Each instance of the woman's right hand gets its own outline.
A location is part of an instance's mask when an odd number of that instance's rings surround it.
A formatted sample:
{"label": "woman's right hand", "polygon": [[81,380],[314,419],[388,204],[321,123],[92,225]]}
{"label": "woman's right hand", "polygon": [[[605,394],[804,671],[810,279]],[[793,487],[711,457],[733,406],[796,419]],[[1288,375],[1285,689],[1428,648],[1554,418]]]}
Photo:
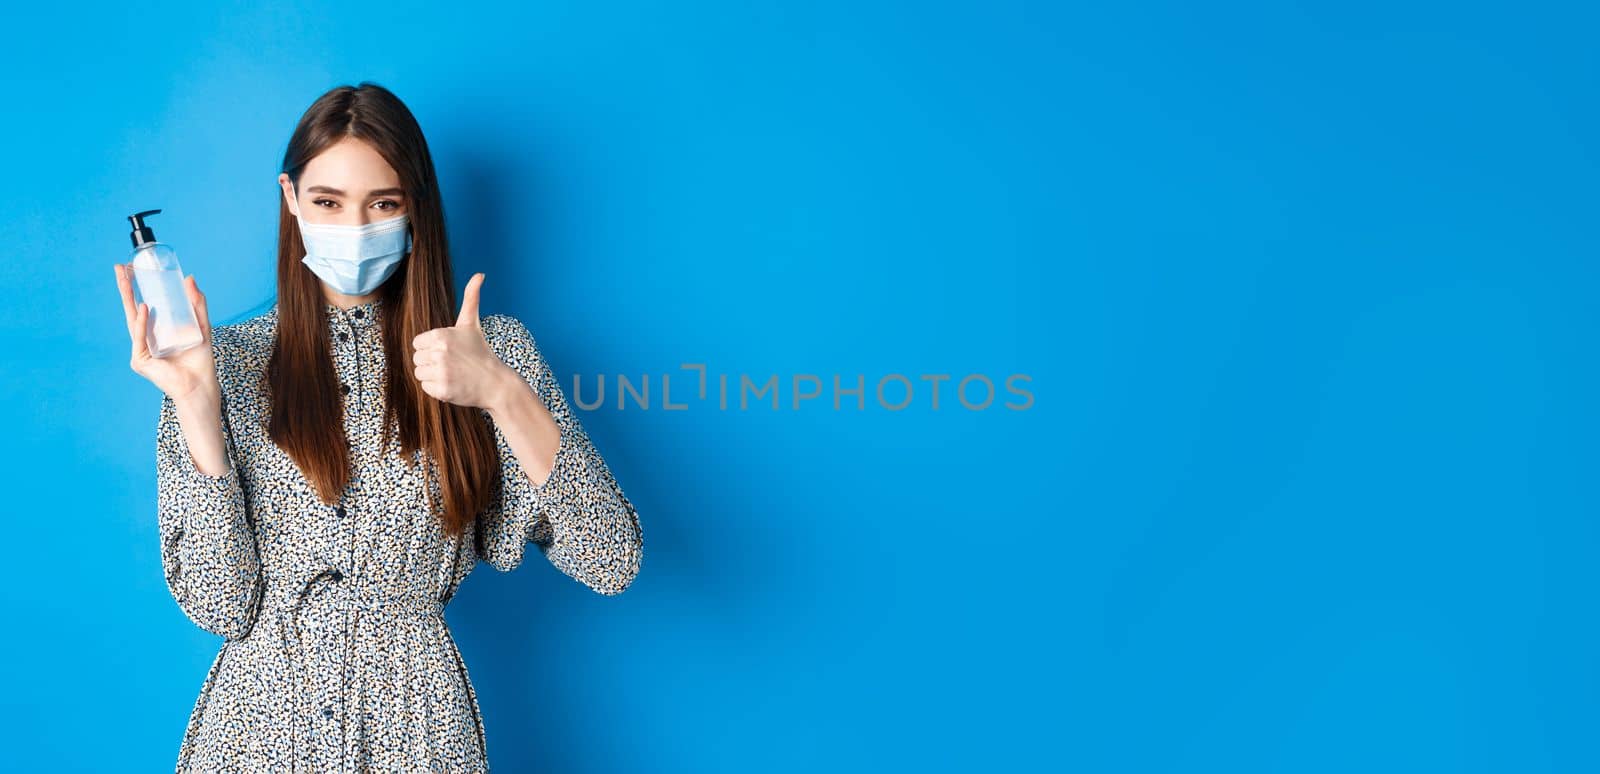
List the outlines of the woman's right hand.
{"label": "woman's right hand", "polygon": [[205,297],[198,289],[193,274],[184,279],[184,288],[203,336],[202,344],[165,357],[155,357],[150,354],[146,337],[149,309],[144,302],[134,303],[132,268],[129,263],[117,263],[115,269],[131,342],[130,368],[153,383],[176,403],[184,403],[198,398],[219,404],[221,395],[212,348],[212,337]]}

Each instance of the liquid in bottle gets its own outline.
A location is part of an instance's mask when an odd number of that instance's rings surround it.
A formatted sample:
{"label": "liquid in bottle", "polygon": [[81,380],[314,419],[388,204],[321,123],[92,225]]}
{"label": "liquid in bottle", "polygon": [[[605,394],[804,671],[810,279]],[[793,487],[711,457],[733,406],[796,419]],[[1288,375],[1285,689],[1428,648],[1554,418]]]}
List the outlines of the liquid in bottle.
{"label": "liquid in bottle", "polygon": [[156,241],[152,230],[142,221],[147,217],[162,211],[157,209],[137,213],[128,217],[134,229],[130,235],[134,245],[130,262],[140,300],[149,305],[146,332],[148,349],[153,357],[166,357],[201,344],[204,340],[195,311],[185,291],[184,276],[175,251],[166,244]]}

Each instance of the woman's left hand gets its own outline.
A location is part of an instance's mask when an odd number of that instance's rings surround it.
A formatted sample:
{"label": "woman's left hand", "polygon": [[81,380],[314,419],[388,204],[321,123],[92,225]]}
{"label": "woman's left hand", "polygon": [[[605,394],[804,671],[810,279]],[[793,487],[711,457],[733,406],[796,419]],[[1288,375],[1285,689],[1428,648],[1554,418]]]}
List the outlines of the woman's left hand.
{"label": "woman's left hand", "polygon": [[465,288],[462,306],[455,326],[427,330],[413,339],[413,374],[424,392],[439,400],[459,405],[491,409],[500,395],[508,373],[515,375],[491,349],[479,320],[479,295],[484,276],[481,272],[474,275]]}

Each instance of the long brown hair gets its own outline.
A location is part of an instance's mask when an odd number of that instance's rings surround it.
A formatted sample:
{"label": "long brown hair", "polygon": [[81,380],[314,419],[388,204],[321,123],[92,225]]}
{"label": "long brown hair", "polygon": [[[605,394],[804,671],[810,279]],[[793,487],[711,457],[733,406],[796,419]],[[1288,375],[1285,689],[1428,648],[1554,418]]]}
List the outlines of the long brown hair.
{"label": "long brown hair", "polygon": [[[430,329],[452,325],[457,317],[452,269],[440,191],[425,138],[411,111],[393,93],[375,83],[363,82],[357,86],[339,86],[322,95],[303,114],[286,148],[281,171],[297,184],[309,160],[347,136],[369,143],[397,172],[404,192],[412,235],[412,250],[378,292],[387,374],[383,450],[389,450],[392,426],[398,426],[402,458],[423,449],[424,492],[430,512],[439,516],[446,536],[458,536],[490,504],[498,468],[498,452],[488,420],[480,409],[446,403],[424,393],[411,376],[413,338]],[[300,260],[306,252],[294,217],[276,185],[280,211],[277,281],[278,314],[276,343],[265,376],[272,405],[269,435],[295,461],[324,503],[335,503],[351,480],[349,440],[345,436],[338,378],[333,364],[325,299],[318,277]],[[430,468],[437,468],[444,510],[440,511],[433,501]]]}

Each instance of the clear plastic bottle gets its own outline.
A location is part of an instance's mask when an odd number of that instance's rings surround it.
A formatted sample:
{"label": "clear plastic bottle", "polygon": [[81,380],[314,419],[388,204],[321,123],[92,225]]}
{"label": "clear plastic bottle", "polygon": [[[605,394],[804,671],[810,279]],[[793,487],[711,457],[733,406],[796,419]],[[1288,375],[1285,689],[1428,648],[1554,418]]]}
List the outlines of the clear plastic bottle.
{"label": "clear plastic bottle", "polygon": [[153,357],[165,357],[201,344],[204,340],[193,305],[189,301],[184,286],[184,276],[175,251],[169,246],[155,240],[153,232],[142,220],[146,217],[162,211],[157,209],[136,213],[128,218],[133,227],[131,237],[134,246],[131,259],[136,287],[141,301],[147,304],[149,310],[146,333],[148,349]]}

